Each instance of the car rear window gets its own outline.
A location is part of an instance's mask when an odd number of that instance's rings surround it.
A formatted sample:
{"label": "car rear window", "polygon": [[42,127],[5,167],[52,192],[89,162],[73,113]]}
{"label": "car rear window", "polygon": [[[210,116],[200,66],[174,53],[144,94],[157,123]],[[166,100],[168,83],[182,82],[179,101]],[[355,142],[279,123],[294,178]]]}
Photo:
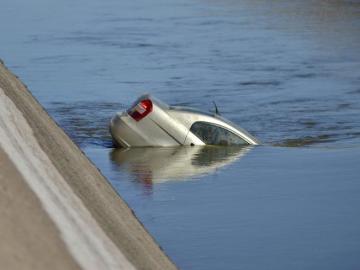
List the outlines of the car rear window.
{"label": "car rear window", "polygon": [[206,144],[211,145],[249,145],[246,141],[237,135],[230,131],[217,125],[206,122],[198,121],[200,122],[196,122],[191,126],[190,131],[200,139]]}

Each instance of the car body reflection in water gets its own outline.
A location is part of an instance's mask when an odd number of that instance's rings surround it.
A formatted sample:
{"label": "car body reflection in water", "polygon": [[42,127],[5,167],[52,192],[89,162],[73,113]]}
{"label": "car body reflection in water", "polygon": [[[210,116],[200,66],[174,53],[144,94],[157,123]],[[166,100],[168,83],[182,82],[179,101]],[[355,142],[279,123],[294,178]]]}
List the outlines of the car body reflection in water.
{"label": "car body reflection in water", "polygon": [[173,180],[188,180],[195,179],[214,172],[218,169],[230,164],[246,155],[254,146],[239,147],[241,146],[194,146],[194,147],[140,148],[115,149],[110,153],[112,161],[131,174],[139,182],[147,186],[151,186],[154,184],[161,183]]}

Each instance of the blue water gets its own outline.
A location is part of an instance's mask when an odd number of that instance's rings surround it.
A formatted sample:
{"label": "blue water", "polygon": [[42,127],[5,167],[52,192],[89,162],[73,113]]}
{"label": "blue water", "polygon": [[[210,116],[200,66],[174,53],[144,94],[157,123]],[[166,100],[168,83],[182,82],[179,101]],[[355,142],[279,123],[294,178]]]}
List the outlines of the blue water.
{"label": "blue water", "polygon": [[[131,158],[121,163],[109,163],[107,154],[98,149],[87,150],[87,155],[96,160],[105,175],[110,176],[116,189],[125,196],[128,203],[135,208],[135,212],[173,260],[184,269],[357,269],[360,263],[358,254],[360,249],[360,195],[360,185],[358,164],[360,159],[360,148],[330,149],[317,148],[311,149],[304,148],[256,147],[245,155],[224,167],[220,167],[205,176],[197,175],[184,179],[174,177],[166,182],[158,179],[165,173],[154,165],[148,167],[138,158]],[[166,167],[171,166],[174,172],[180,161],[186,163],[188,159],[176,156],[174,161],[159,160],[159,162],[167,162]],[[152,175],[157,177],[152,185],[146,180]],[[154,158],[158,157],[160,153],[155,153]]]}
{"label": "blue water", "polygon": [[[360,233],[359,203],[360,119],[360,1],[324,0],[288,1],[242,0],[207,1],[203,0],[137,1],[86,1],[2,0],[0,22],[0,59],[28,85],[34,95],[107,177],[164,249],[179,267],[187,269],[356,269],[360,267],[359,251]],[[125,151],[113,149],[107,127],[108,121],[115,112],[124,109],[144,92],[149,92],[170,104],[185,105],[212,110],[212,101],[216,101],[223,116],[242,126],[261,140],[264,146],[247,149],[149,149]]]}

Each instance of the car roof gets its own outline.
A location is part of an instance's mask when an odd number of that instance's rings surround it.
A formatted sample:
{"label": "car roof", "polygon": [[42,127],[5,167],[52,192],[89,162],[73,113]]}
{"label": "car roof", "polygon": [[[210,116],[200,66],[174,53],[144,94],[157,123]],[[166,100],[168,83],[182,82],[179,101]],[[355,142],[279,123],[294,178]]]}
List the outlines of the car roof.
{"label": "car roof", "polygon": [[242,134],[246,136],[256,143],[259,143],[259,141],[245,130],[240,127],[239,126],[215,113],[207,112],[195,108],[184,106],[170,106],[166,104],[149,94],[145,94],[139,98],[140,100],[146,98],[150,99],[158,106],[162,109],[169,112],[185,125],[190,124],[189,128],[195,121],[189,123],[189,119],[185,119],[182,117],[178,117],[182,114],[188,114],[197,115],[203,119],[198,119],[198,121],[202,121],[211,123],[216,124],[223,126],[223,127],[231,130],[239,135]]}

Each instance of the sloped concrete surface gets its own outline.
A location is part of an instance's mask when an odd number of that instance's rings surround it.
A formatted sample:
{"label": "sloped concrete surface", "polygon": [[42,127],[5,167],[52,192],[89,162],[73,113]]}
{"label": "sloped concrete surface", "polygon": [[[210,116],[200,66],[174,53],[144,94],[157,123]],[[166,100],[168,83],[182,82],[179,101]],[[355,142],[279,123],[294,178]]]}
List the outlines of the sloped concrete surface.
{"label": "sloped concrete surface", "polygon": [[[99,171],[51,118],[20,81],[0,63],[0,211],[2,215],[0,222],[0,234],[2,241],[0,245],[0,262],[8,269],[160,269],[177,269],[136,218],[130,208],[116,193]],[[48,267],[51,263],[57,267]]]}

